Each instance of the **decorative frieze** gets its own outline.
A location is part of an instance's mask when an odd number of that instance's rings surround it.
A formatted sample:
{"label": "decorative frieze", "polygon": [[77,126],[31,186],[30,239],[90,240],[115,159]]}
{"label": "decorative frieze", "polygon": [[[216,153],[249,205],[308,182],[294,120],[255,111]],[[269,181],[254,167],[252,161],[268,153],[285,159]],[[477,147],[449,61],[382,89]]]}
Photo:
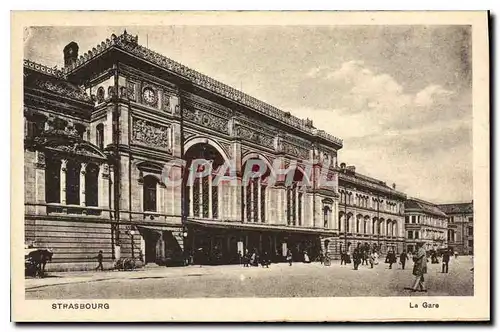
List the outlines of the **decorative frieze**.
{"label": "decorative frieze", "polygon": [[137,100],[137,96],[136,83],[134,82],[127,82],[127,95],[130,100],[135,101]]}
{"label": "decorative frieze", "polygon": [[228,134],[229,130],[228,129],[229,121],[220,117],[202,111],[197,109],[185,108],[183,111],[183,115],[185,120],[190,121],[208,128],[213,129],[221,133]]}
{"label": "decorative frieze", "polygon": [[133,119],[132,142],[160,149],[167,150],[169,153],[171,150],[169,142],[169,128],[165,126],[158,125],[148,121],[139,119]]}
{"label": "decorative frieze", "polygon": [[87,102],[91,102],[91,97],[86,94],[83,88],[81,88],[70,83],[65,81],[57,81],[53,79],[49,80],[37,79],[33,81],[34,86],[40,89],[48,91],[67,97]]}
{"label": "decorative frieze", "polygon": [[273,149],[274,147],[274,137],[264,134],[253,129],[247,128],[247,127],[236,124],[234,128],[234,135],[242,139],[247,140],[262,146]]}
{"label": "decorative frieze", "polygon": [[107,39],[96,47],[79,57],[73,65],[63,68],[62,72],[65,74],[84,64],[102,53],[106,50],[113,47],[117,47],[175,73],[187,79],[196,84],[212,91],[215,93],[254,109],[263,114],[276,120],[315,136],[320,137],[336,144],[342,146],[342,140],[323,131],[314,128],[310,120],[300,119],[275,107],[263,102],[240,91],[213,79],[147,48],[138,44],[138,37],[129,34],[125,31],[122,35],[118,36],[112,34],[110,39]]}
{"label": "decorative frieze", "polygon": [[298,157],[303,160],[308,160],[309,158],[309,150],[303,147],[298,146],[289,142],[284,140],[283,142],[282,140],[282,151],[286,153],[287,154]]}

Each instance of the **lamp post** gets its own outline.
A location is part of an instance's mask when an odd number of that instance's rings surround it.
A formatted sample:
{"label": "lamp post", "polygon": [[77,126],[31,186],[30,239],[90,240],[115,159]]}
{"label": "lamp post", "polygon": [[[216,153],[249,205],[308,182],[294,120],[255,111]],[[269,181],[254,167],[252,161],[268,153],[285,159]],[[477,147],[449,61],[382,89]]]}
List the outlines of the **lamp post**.
{"label": "lamp post", "polygon": [[346,253],[348,249],[347,244],[347,233],[348,227],[347,229],[348,224],[347,211],[347,197],[349,197],[349,201],[352,194],[353,193],[345,191],[344,200],[344,239],[345,251]]}
{"label": "lamp post", "polygon": [[130,243],[132,246],[132,258],[135,258],[134,251],[134,238],[135,232],[136,231],[132,230],[129,232],[130,236]]}

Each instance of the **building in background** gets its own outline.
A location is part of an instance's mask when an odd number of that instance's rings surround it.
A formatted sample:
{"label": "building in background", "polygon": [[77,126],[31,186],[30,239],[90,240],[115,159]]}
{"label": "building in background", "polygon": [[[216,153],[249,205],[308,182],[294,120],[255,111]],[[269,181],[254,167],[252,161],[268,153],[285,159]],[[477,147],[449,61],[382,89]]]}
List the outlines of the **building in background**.
{"label": "building in background", "polygon": [[405,203],[405,220],[406,242],[406,248],[408,252],[413,252],[416,247],[416,243],[420,241],[424,241],[424,249],[429,250],[443,248],[447,246],[448,224],[448,216],[435,204],[416,198],[409,198]]}
{"label": "building in background", "polygon": [[466,203],[459,203],[441,204],[437,206],[448,215],[448,246],[460,254],[465,255],[472,255],[474,252],[474,243],[473,239],[474,231],[474,225],[473,202]]}
{"label": "building in background", "polygon": [[404,203],[406,199],[406,194],[396,190],[396,185],[388,186],[385,182],[357,173],[354,166],[347,166],[342,162],[339,172],[339,196],[340,194],[338,225],[340,232],[333,251],[337,257],[344,248],[350,249],[351,253],[358,244],[366,248],[375,249],[384,254],[391,248],[398,253],[403,250],[405,238],[404,217]]}

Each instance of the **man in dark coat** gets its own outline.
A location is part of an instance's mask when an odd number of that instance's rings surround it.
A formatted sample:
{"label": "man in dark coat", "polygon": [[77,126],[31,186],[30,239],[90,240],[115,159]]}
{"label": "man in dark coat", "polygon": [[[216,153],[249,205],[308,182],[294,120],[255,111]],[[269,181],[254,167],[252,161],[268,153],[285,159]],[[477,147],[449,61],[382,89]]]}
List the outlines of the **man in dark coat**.
{"label": "man in dark coat", "polygon": [[415,277],[415,281],[412,289],[414,292],[419,290],[422,291],[427,291],[425,287],[425,281],[424,276],[427,272],[427,256],[426,251],[423,247],[423,242],[419,242],[417,245],[417,251],[413,257],[414,265],[413,270],[413,274]]}
{"label": "man in dark coat", "polygon": [[97,272],[100,268],[100,270],[103,271],[103,252],[101,249],[96,257],[98,262],[98,267],[97,265],[96,270]]}
{"label": "man in dark coat", "polygon": [[404,271],[405,268],[405,264],[408,259],[408,257],[405,250],[403,250],[403,251],[400,255],[400,260],[401,266]]}
{"label": "man in dark coat", "polygon": [[450,252],[451,251],[447,250],[443,252],[442,263],[442,273],[448,273],[448,268],[450,257]]}
{"label": "man in dark coat", "polygon": [[354,270],[358,270],[358,268],[361,262],[361,254],[360,244],[358,243],[357,247],[354,249],[353,254],[353,258]]}

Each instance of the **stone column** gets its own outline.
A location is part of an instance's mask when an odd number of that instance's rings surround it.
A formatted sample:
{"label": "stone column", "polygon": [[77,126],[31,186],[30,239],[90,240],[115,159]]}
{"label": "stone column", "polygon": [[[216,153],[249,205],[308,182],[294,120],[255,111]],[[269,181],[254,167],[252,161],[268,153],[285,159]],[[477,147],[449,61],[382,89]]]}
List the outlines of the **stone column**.
{"label": "stone column", "polygon": [[[35,191],[35,195],[34,199],[36,204],[45,204],[46,202],[45,192],[46,188],[45,178],[46,166],[45,159],[45,155],[42,151],[37,151],[36,154],[35,172],[35,176],[34,180],[35,182],[34,187]],[[37,205],[35,209],[37,214],[46,214],[46,207],[42,205]],[[27,210],[32,209],[29,206]]]}
{"label": "stone column", "polygon": [[197,192],[193,194],[195,194],[198,195],[199,199],[199,211],[198,216],[199,218],[203,218],[203,179],[201,178],[199,178]]}
{"label": "stone column", "polygon": [[257,216],[257,220],[260,224],[261,222],[261,179],[260,176],[257,180],[257,205],[256,203],[257,208],[256,210]]}
{"label": "stone column", "polygon": [[255,188],[254,182],[255,181],[251,180],[249,186],[250,184],[250,216],[251,222],[254,222],[255,218],[254,219],[255,214],[254,193]]}
{"label": "stone column", "polygon": [[190,217],[194,217],[194,192],[195,188],[194,183],[192,185],[188,187],[189,189],[189,215]]}
{"label": "stone column", "polygon": [[210,219],[213,219],[212,199],[212,175],[209,175],[208,178],[208,201],[209,199],[208,208],[209,212],[208,215]]}
{"label": "stone column", "polygon": [[60,180],[60,202],[62,205],[66,205],[66,178],[67,164],[68,160],[62,159],[61,161]]}
{"label": "stone column", "polygon": [[79,191],[80,197],[80,206],[86,206],[86,197],[85,193],[86,179],[86,168],[87,164],[85,163],[81,163],[80,176],[80,187],[79,185],[80,193]]}
{"label": "stone column", "polygon": [[[243,216],[242,220],[247,222],[249,221],[247,217],[247,209],[249,208],[247,202],[247,187],[245,186],[246,187],[242,187],[243,193],[243,203],[242,201],[243,207]],[[231,192],[233,192],[233,188],[230,188]]]}

